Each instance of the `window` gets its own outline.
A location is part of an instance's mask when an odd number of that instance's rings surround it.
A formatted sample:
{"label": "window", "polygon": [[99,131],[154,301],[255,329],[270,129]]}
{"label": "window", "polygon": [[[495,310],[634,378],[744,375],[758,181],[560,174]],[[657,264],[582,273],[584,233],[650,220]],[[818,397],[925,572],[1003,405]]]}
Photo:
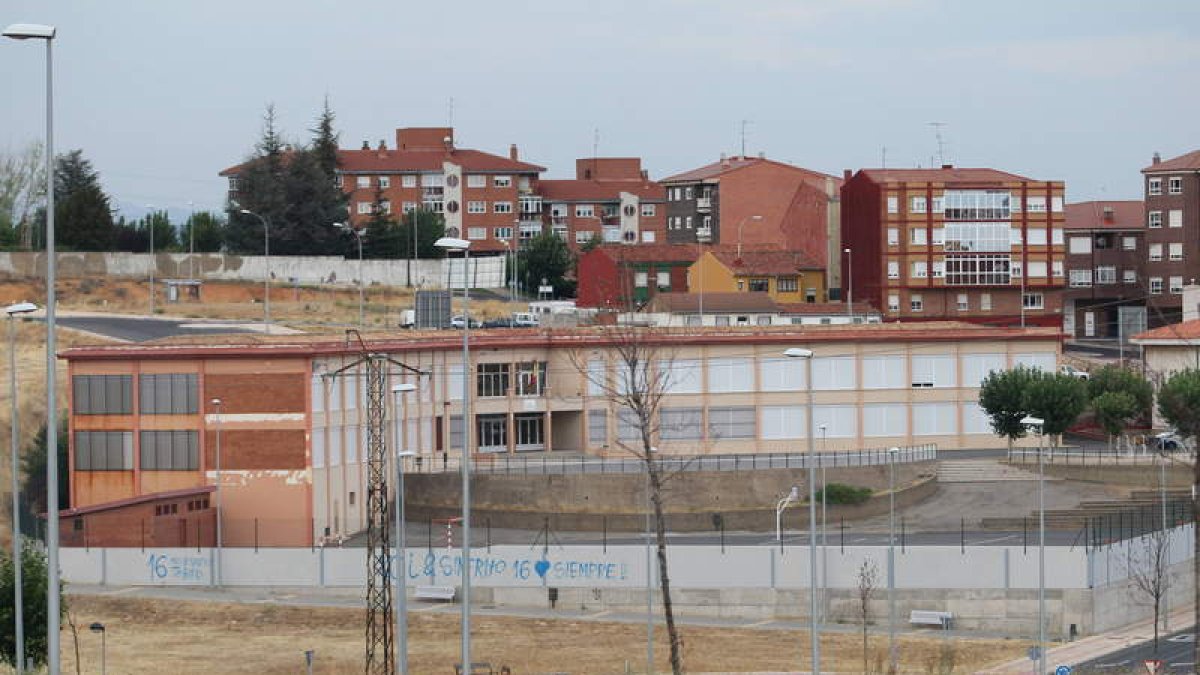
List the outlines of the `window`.
{"label": "window", "polygon": [[[344,187],[344,176],[340,173],[334,176],[334,186],[340,189]],[[230,191],[235,192],[239,191],[240,184],[235,177],[230,177]]]}
{"label": "window", "polygon": [[911,361],[912,373],[911,388],[943,388],[956,386],[956,368],[955,357],[948,355],[927,355],[913,354]]}
{"label": "window", "polygon": [[197,375],[193,373],[185,374],[144,374],[139,377],[140,392],[139,405],[141,414],[195,414],[198,410],[198,390]]}
{"label": "window", "polygon": [[655,216],[656,212],[656,204],[642,204],[641,206],[640,213],[642,217],[651,217]]}
{"label": "window", "polygon": [[915,278],[927,278],[928,272],[927,262],[923,261],[918,262],[913,262],[911,266],[911,275]]}
{"label": "window", "polygon": [[1123,282],[1127,284],[1137,284],[1137,274],[1136,270],[1123,270]]}
{"label": "window", "polygon": [[1071,269],[1069,275],[1069,286],[1074,288],[1091,287],[1093,274],[1091,268],[1087,269]]}
{"label": "window", "polygon": [[660,436],[663,441],[680,440],[700,440],[703,427],[702,420],[702,410],[698,408],[663,408],[660,413]]}
{"label": "window", "polygon": [[945,233],[946,231],[944,227],[933,228],[933,234],[932,243],[936,246],[943,246],[945,241]]}
{"label": "window", "polygon": [[693,220],[692,216],[686,216],[685,219],[685,227],[688,229],[692,229],[693,225]]}
{"label": "window", "polygon": [[194,430],[178,430],[165,431],[140,431],[140,453],[141,469],[146,470],[175,471],[192,471],[198,469],[198,432]]}
{"label": "window", "polygon": [[358,176],[356,179],[356,188],[363,189],[371,187],[371,181],[369,176]]}
{"label": "window", "polygon": [[1182,210],[1178,209],[1173,209],[1168,212],[1168,228],[1182,228]]}
{"label": "window", "polygon": [[75,470],[80,471],[100,471],[133,470],[133,435],[131,431],[76,431],[75,436]]}
{"label": "window", "polygon": [[927,207],[927,201],[925,197],[917,197],[915,196],[910,199],[910,213],[926,213]]}
{"label": "window", "polygon": [[1127,251],[1136,250],[1137,246],[1137,241],[1136,237],[1127,236],[1122,238],[1122,249]]}
{"label": "window", "polygon": [[511,187],[512,183],[511,176],[505,175],[498,175],[493,177],[493,186],[499,188],[504,188]]}
{"label": "window", "polygon": [[656,285],[659,290],[669,290],[671,285],[670,276],[670,271],[656,271]]}
{"label": "window", "polygon": [[1149,261],[1154,262],[1161,261],[1163,254],[1163,248],[1161,243],[1152,243],[1149,247]]}
{"label": "window", "polygon": [[1044,294],[1040,292],[1024,293],[1023,296],[1022,301],[1024,309],[1044,309]]}
{"label": "window", "polygon": [[907,406],[900,404],[865,404],[863,408],[863,435],[867,437],[897,437],[906,435],[907,427]]}
{"label": "window", "polygon": [[381,200],[379,204],[380,211],[385,214],[389,214],[392,212],[390,200]]}
{"label": "window", "polygon": [[1149,292],[1154,295],[1161,294],[1163,289],[1163,281],[1161,277],[1151,277],[1149,280]]}
{"label": "window", "polygon": [[899,295],[893,294],[888,295],[888,311],[894,312],[898,312],[900,309],[900,302]]}
{"label": "window", "polygon": [[895,261],[889,260],[887,264],[887,275],[889,279],[899,279],[900,275],[899,266],[899,262]]}
{"label": "window", "polygon": [[1099,266],[1096,269],[1095,283],[1100,284],[1112,284],[1116,283],[1116,270],[1115,266]]}
{"label": "window", "polygon": [[960,387],[976,388],[980,386],[984,378],[991,372],[1005,370],[1007,361],[1005,354],[1001,353],[985,353],[981,354],[963,354],[962,359],[962,380]]}
{"label": "window", "polygon": [[1052,273],[1055,278],[1064,276],[1064,264],[1062,260],[1053,260],[1052,263]]}
{"label": "window", "polygon": [[1023,242],[1023,234],[1020,227],[1013,227],[1010,231],[1010,240],[1009,242],[1010,246],[1020,246]]}
{"label": "window", "polygon": [[962,433],[967,434],[993,434],[989,417],[986,413],[977,403],[971,402],[965,402],[962,404],[963,426]]}
{"label": "window", "polygon": [[1183,248],[1183,243],[1169,243],[1168,248],[1170,261],[1180,261],[1184,259]]}
{"label": "window", "polygon": [[1045,278],[1047,275],[1047,263],[1044,261],[1029,261],[1027,264],[1026,277]]}
{"label": "window", "polygon": [[826,438],[853,438],[857,436],[857,417],[858,413],[857,406],[851,405],[814,405],[813,423],[814,429],[818,429],[821,425],[826,425]]}
{"label": "window", "polygon": [[913,312],[923,312],[923,298],[921,294],[912,294],[910,297],[910,310]]}
{"label": "window", "polygon": [[1092,250],[1092,241],[1091,237],[1069,237],[1069,254],[1090,254]]}
{"label": "window", "polygon": [[779,440],[804,438],[806,434],[806,410],[804,406],[764,406],[759,409],[761,413],[762,435],[763,440]]}
{"label": "window", "polygon": [[385,189],[390,188],[390,176],[379,176],[378,181],[379,187]]}
{"label": "window", "polygon": [[1182,177],[1170,177],[1168,180],[1168,193],[1174,195],[1181,194],[1183,181]]}
{"label": "window", "polygon": [[749,290],[752,292],[769,292],[769,279],[763,278],[753,278],[749,280]]}
{"label": "window", "polygon": [[743,407],[710,407],[708,411],[708,434],[711,439],[752,439],[757,436],[756,423],[756,409],[750,405]]}
{"label": "window", "polygon": [[132,414],[132,375],[78,375],[73,377],[73,402],[75,415]]}
{"label": "window", "polygon": [[1022,201],[1021,203],[1021,197],[1019,193],[1011,193],[1009,202],[1010,212],[1015,213],[1019,213],[1021,210]]}
{"label": "window", "polygon": [[577,244],[585,244],[591,241],[595,235],[595,232],[585,231],[576,231],[575,236],[575,240]]}
{"label": "window", "polygon": [[641,237],[642,243],[655,243],[656,239],[656,234],[653,230],[641,231]]}
{"label": "window", "polygon": [[500,214],[511,214],[513,211],[513,206],[512,202],[505,201],[501,202],[493,202],[493,213]]}
{"label": "window", "polygon": [[1162,215],[1161,211],[1150,211],[1148,214],[1148,228],[1162,228]]}
{"label": "window", "polygon": [[991,311],[992,307],[992,299],[990,293],[982,293],[980,296],[980,307],[981,311]]}
{"label": "window", "polygon": [[945,207],[945,198],[941,196],[933,197],[932,204],[932,213],[944,213]]}
{"label": "window", "polygon": [[466,184],[468,188],[486,188],[486,176],[481,174],[468,174],[466,177]]}
{"label": "window", "polygon": [[856,385],[856,358],[852,356],[838,356],[834,357],[816,357],[812,358],[813,386],[814,390],[847,390],[854,389]]}
{"label": "window", "polygon": [[1051,229],[1051,244],[1057,246],[1063,245],[1064,241],[1064,233],[1062,228],[1055,227]]}
{"label": "window", "polygon": [[1169,293],[1174,294],[1182,294],[1183,290],[1183,276],[1171,276],[1169,279]]}
{"label": "window", "polygon": [[1028,197],[1026,201],[1026,205],[1028,213],[1044,213],[1046,210],[1046,202],[1045,197]]}
{"label": "window", "polygon": [[1007,220],[1010,216],[1010,193],[991,190],[947,190],[944,195],[945,201],[945,220],[971,221],[984,220]]}
{"label": "window", "polygon": [[482,214],[487,212],[486,202],[484,201],[472,200],[474,201],[468,201],[467,208],[467,213],[474,214]]}
{"label": "window", "polygon": [[413,213],[417,208],[416,202],[406,201],[402,205],[402,210],[404,214]]}
{"label": "window", "polygon": [[945,258],[946,274],[946,284],[951,286],[1008,285],[1013,275],[1011,259],[1008,255],[1002,256],[960,256],[950,255]]}
{"label": "window", "polygon": [[894,196],[887,196],[887,213],[891,214],[895,214],[899,212],[899,208],[898,197]]}
{"label": "window", "polygon": [[947,252],[1008,252],[1013,244],[1020,245],[1020,228],[1012,228],[1006,223],[951,222],[946,224],[943,239],[943,246]]}
{"label": "window", "polygon": [[369,202],[357,202],[356,207],[356,211],[358,215],[367,215],[372,213],[372,204]]}
{"label": "window", "polygon": [[906,371],[906,361],[903,355],[888,354],[886,355],[872,355],[864,356],[862,361],[863,373],[863,389],[903,389],[908,387],[905,381]]}
{"label": "window", "polygon": [[777,277],[777,292],[798,292],[798,279],[795,277]]}
{"label": "window", "polygon": [[1148,194],[1155,196],[1162,194],[1162,178],[1148,178]]}
{"label": "window", "polygon": [[944,261],[933,261],[932,277],[937,278],[945,278],[945,265]]}
{"label": "window", "polygon": [[961,293],[957,295],[957,300],[956,307],[958,311],[969,311],[969,298],[968,294]]}
{"label": "window", "polygon": [[708,392],[713,393],[744,392],[752,391],[754,387],[754,372],[751,359],[747,358],[719,358],[708,360]]}
{"label": "window", "polygon": [[635,273],[635,279],[634,284],[636,288],[648,288],[648,272],[640,271]]}
{"label": "window", "polygon": [[510,226],[493,227],[493,236],[495,239],[507,241],[513,237],[513,228]]}
{"label": "window", "polygon": [[915,245],[927,245],[927,231],[923,228],[914,228],[910,230],[910,244]]}
{"label": "window", "polygon": [[1051,198],[1051,208],[1052,212],[1059,213],[1063,212],[1064,204],[1062,196],[1055,196]]}
{"label": "window", "polygon": [[476,435],[479,452],[501,452],[507,450],[507,425],[506,414],[490,414],[488,415],[477,415],[476,420]]}
{"label": "window", "polygon": [[515,449],[518,451],[541,450],[545,448],[544,427],[544,416],[540,413],[514,414],[513,421],[516,436]]}
{"label": "window", "polygon": [[607,445],[608,441],[607,416],[607,411],[603,409],[592,409],[587,411],[587,418],[588,440],[589,445],[595,447]]}
{"label": "window", "polygon": [[468,229],[468,234],[467,238],[470,240],[483,240],[487,238],[487,228],[481,227],[472,227]]}
{"label": "window", "polygon": [[953,403],[919,403],[912,405],[913,431],[913,436],[949,435],[957,433],[957,405]]}
{"label": "window", "polygon": [[478,364],[477,369],[477,397],[501,397],[506,396],[509,385],[509,363],[491,363],[489,364]]}
{"label": "window", "polygon": [[703,374],[700,361],[692,359],[677,359],[673,361],[660,361],[656,363],[656,367],[660,373],[666,373],[662,380],[663,391],[673,394],[693,394],[701,392]]}
{"label": "window", "polygon": [[807,367],[805,359],[783,357],[781,358],[763,358],[759,360],[760,389],[765,392],[774,392],[803,391],[806,387],[806,375]]}
{"label": "window", "polygon": [[887,242],[888,246],[899,246],[899,228],[887,228]]}
{"label": "window", "polygon": [[581,204],[575,206],[575,215],[579,218],[594,218],[594,205],[585,205]]}
{"label": "window", "polygon": [[418,178],[416,174],[404,174],[401,178],[401,183],[402,187],[407,188],[413,188],[417,187]]}
{"label": "window", "polygon": [[1028,230],[1028,244],[1032,246],[1045,246],[1047,243],[1047,232],[1045,229],[1038,227],[1030,227]]}

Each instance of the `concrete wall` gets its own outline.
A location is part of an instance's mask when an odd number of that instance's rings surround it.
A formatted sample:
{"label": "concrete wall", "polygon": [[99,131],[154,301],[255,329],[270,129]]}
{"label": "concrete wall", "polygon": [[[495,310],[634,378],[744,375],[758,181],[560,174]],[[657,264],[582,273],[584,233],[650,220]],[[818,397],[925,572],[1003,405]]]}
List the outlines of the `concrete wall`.
{"label": "concrete wall", "polygon": [[[1133,486],[1143,489],[1158,489],[1160,477],[1160,468],[1155,464],[1147,464],[1139,466],[1098,464],[1094,465],[1053,464],[1044,464],[1044,470],[1047,476],[1053,476],[1070,480]],[[1191,467],[1171,464],[1166,472],[1167,488],[1181,488],[1192,485]],[[1015,466],[1036,470],[1036,462],[1014,463]]]}
{"label": "concrete wall", "polygon": [[[263,256],[246,256],[219,254],[160,253],[155,255],[126,253],[80,253],[58,253],[58,275],[62,278],[93,276],[148,278],[153,266],[156,278],[188,278],[190,270],[201,280],[262,281],[268,273],[278,283],[329,284],[357,285],[360,275],[367,285],[404,286],[409,280],[407,260],[364,260],[360,269],[358,260],[332,256],[271,256],[269,260]],[[440,260],[417,260],[412,263],[412,284],[427,287],[462,287],[463,263],[461,258]],[[505,288],[504,257],[471,258],[469,277],[472,288]],[[36,253],[0,252],[0,275],[27,277],[45,275],[45,255]]]}

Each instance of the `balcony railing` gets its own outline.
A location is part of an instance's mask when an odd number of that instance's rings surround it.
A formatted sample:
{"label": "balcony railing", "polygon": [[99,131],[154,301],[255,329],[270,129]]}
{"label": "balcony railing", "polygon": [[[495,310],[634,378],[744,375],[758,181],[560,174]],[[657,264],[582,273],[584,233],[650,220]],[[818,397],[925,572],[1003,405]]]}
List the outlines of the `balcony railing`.
{"label": "balcony railing", "polygon": [[710,197],[700,197],[696,199],[696,207],[698,211],[706,211],[711,210],[711,206],[712,206]]}

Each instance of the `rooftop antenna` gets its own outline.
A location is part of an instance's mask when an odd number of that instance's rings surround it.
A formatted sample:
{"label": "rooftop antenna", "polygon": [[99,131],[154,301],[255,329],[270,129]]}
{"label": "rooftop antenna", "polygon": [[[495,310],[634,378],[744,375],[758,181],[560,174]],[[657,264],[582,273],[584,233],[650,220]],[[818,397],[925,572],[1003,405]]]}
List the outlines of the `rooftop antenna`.
{"label": "rooftop antenna", "polygon": [[742,119],[740,123],[741,151],[740,156],[744,159],[746,156],[746,130],[747,126],[750,122],[750,120]]}
{"label": "rooftop antenna", "polygon": [[947,126],[947,123],[939,122],[929,122],[928,125],[934,128],[937,147],[937,155],[940,165],[945,165],[944,148],[944,140],[942,134],[942,127]]}
{"label": "rooftop antenna", "polygon": [[887,150],[886,146],[881,146],[881,168],[886,169],[887,167]]}
{"label": "rooftop antenna", "polygon": [[454,124],[454,99],[451,95],[448,100],[448,126],[453,128]]}

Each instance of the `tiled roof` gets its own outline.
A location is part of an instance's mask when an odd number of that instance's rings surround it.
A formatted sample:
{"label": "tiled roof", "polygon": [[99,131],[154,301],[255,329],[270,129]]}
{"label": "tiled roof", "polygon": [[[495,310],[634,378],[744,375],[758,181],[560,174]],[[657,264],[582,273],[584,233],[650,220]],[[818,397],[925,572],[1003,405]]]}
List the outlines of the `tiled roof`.
{"label": "tiled roof", "polygon": [[153,501],[181,498],[196,495],[212,493],[216,490],[216,485],[202,485],[167,491],[144,494],[112,501],[67,509],[59,512],[64,517],[71,517],[115,509]]}
{"label": "tiled roof", "polygon": [[[779,303],[780,313],[811,316],[816,315],[837,315],[846,313],[846,304],[837,302],[827,302],[825,303]],[[852,305],[851,312],[856,315],[879,314],[868,302],[857,302]]]}
{"label": "tiled roof", "polygon": [[1130,338],[1135,342],[1154,341],[1179,342],[1197,340],[1195,346],[1200,348],[1200,320],[1191,320],[1180,323],[1169,325],[1137,334]]}
{"label": "tiled roof", "polygon": [[1166,171],[1193,170],[1200,170],[1200,149],[1177,157],[1161,161],[1156,164],[1152,164],[1142,169],[1142,173],[1154,173]]}
{"label": "tiled roof", "polygon": [[1146,228],[1145,205],[1141,200],[1120,200],[1116,201],[1091,201],[1065,205],[1065,219],[1064,230],[1133,230]]}
{"label": "tiled roof", "polygon": [[736,275],[789,275],[804,270],[824,269],[821,265],[802,252],[743,248],[740,254],[735,247],[712,248],[713,256]]}
{"label": "tiled roof", "polygon": [[692,244],[643,244],[625,245],[603,245],[598,249],[610,256],[613,260],[627,262],[694,262],[699,255],[697,246]]}
{"label": "tiled roof", "polygon": [[[764,292],[720,292],[703,294],[703,307],[706,312],[720,313],[726,312],[778,313],[780,308],[769,294]],[[678,313],[699,313],[701,293],[676,293],[659,293],[643,308],[643,312]]]}
{"label": "tiled roof", "polygon": [[[406,172],[441,172],[444,162],[449,161],[461,166],[464,171],[488,172],[535,173],[546,171],[543,167],[471,149],[456,149],[451,152],[441,149],[417,150],[388,150],[369,149],[365,150],[338,150],[339,170],[347,174],[368,173],[372,174]],[[219,175],[223,177],[240,173],[244,168],[244,163],[224,169]]]}
{"label": "tiled roof", "polygon": [[970,183],[1029,181],[1034,180],[1023,176],[988,168],[954,168],[918,169],[862,169],[860,173],[865,173],[876,183],[891,182],[928,182],[951,183],[959,182]]}
{"label": "tiled roof", "polygon": [[712,163],[698,168],[661,179],[659,182],[664,184],[673,183],[690,183],[708,180],[719,177],[727,173],[751,166],[763,164],[768,164],[804,174],[806,179],[811,180],[818,179],[823,182],[826,178],[834,178],[840,183],[840,179],[823,173],[764,158],[733,157],[725,160]]}
{"label": "tiled roof", "polygon": [[648,181],[627,181],[617,180],[613,181],[575,180],[542,180],[538,182],[537,192],[547,201],[588,202],[619,201],[621,191],[637,195],[641,201],[665,201],[665,189],[656,183]]}

